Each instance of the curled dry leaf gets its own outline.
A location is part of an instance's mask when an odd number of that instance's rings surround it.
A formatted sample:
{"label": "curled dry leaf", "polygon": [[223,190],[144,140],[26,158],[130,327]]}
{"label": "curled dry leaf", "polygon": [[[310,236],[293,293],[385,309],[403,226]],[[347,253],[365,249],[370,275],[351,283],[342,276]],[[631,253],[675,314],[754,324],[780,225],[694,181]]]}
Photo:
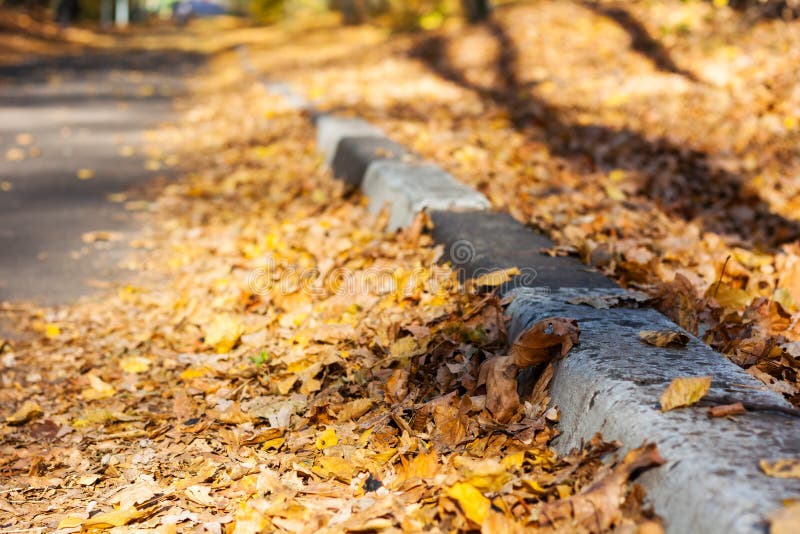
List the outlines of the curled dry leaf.
{"label": "curled dry leaf", "polygon": [[557,524],[561,521],[571,520],[592,532],[606,531],[622,517],[622,511],[620,507],[623,502],[628,480],[634,473],[661,465],[666,462],[660,455],[655,444],[646,444],[639,448],[629,451],[622,462],[597,481],[572,497],[563,500],[547,503],[540,507],[539,525]]}
{"label": "curled dry leaf", "polygon": [[794,534],[800,531],[800,501],[795,501],[788,504],[783,508],[775,512],[770,515],[770,534]]}
{"label": "curled dry leaf", "polygon": [[740,401],[732,404],[721,405],[710,407],[707,412],[709,417],[715,418],[746,414],[744,406]]}
{"label": "curled dry leaf", "polygon": [[511,280],[512,277],[520,274],[520,270],[516,267],[498,270],[483,274],[472,280],[472,285],[475,287],[495,287],[503,284]]}
{"label": "curled dry leaf", "polygon": [[479,384],[486,384],[486,407],[496,420],[502,423],[506,423],[510,421],[521,412],[521,406],[517,388],[517,379],[518,369],[511,356],[497,356],[484,362],[481,367],[480,372]]}
{"label": "curled dry leaf", "polygon": [[517,337],[513,344],[510,354],[516,367],[522,368],[549,362],[554,359],[565,356],[572,347],[579,342],[580,329],[576,320],[562,317],[552,317],[540,321],[536,323]]}
{"label": "curled dry leaf", "polygon": [[689,339],[688,335],[678,330],[641,330],[639,334],[640,339],[646,343],[659,347],[680,347],[684,346],[688,343]]}
{"label": "curled dry leaf", "polygon": [[38,403],[31,401],[26,401],[15,413],[7,417],[5,420],[9,425],[21,425],[28,422],[42,414],[42,410]]}
{"label": "curled dry leaf", "polygon": [[408,387],[409,371],[403,368],[395,370],[386,382],[386,397],[389,402],[398,403],[403,401],[408,394]]}
{"label": "curled dry leaf", "polygon": [[800,459],[794,458],[788,458],[786,459],[781,459],[771,462],[762,459],[759,464],[761,469],[766,475],[777,478],[800,478]]}
{"label": "curled dry leaf", "polygon": [[706,395],[710,388],[711,382],[711,376],[705,376],[703,377],[683,377],[674,379],[665,390],[662,394],[659,399],[662,412],[668,411],[677,408],[691,405],[697,402]]}

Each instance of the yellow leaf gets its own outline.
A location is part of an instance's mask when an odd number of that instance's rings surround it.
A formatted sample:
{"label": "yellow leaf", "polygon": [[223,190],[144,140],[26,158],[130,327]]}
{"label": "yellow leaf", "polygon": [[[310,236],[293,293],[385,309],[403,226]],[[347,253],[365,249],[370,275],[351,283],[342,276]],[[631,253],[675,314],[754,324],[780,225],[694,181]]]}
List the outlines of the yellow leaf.
{"label": "yellow leaf", "polygon": [[264,450],[274,449],[275,450],[280,449],[284,442],[285,442],[285,438],[281,437],[277,437],[279,438],[274,438],[266,441],[261,444],[261,448]]}
{"label": "yellow leaf", "polygon": [[444,18],[441,12],[435,11],[434,12],[424,15],[419,19],[419,24],[422,29],[427,30],[434,30],[440,28],[444,22]]}
{"label": "yellow leaf", "polygon": [[791,459],[780,459],[771,463],[765,460],[760,460],[760,466],[762,470],[766,475],[777,478],[800,478],[800,459],[793,458]]}
{"label": "yellow leaf", "polygon": [[208,367],[203,366],[199,367],[191,367],[187,369],[180,374],[180,378],[185,381],[187,381],[204,376],[211,371]]}
{"label": "yellow leaf", "polygon": [[416,348],[416,342],[412,336],[407,336],[399,339],[390,345],[390,353],[393,358],[401,359],[412,356]]}
{"label": "yellow leaf", "polygon": [[326,477],[333,476],[341,480],[349,483],[353,476],[354,472],[354,466],[346,460],[337,456],[322,456],[317,459],[314,471],[321,476]]}
{"label": "yellow leaf", "polygon": [[525,451],[518,451],[518,452],[505,456],[501,461],[502,465],[507,469],[512,470],[521,468],[523,464],[525,456]]}
{"label": "yellow leaf", "polygon": [[58,523],[57,530],[79,527],[83,523],[85,519],[80,517],[74,516],[66,516]]}
{"label": "yellow leaf", "polygon": [[660,397],[661,410],[664,412],[675,408],[692,405],[700,400],[709,391],[712,379],[710,375],[702,377],[683,377],[674,379],[665,390]]}
{"label": "yellow leaf", "polygon": [[121,359],[119,363],[122,370],[127,373],[135,374],[147,371],[150,366],[150,361],[146,358],[139,356],[130,356]]}
{"label": "yellow leaf", "polygon": [[235,319],[228,315],[217,315],[206,328],[204,338],[205,343],[213,348],[218,353],[227,353],[236,345],[244,330],[242,325]]}
{"label": "yellow leaf", "polygon": [[605,184],[605,190],[607,195],[610,199],[618,201],[622,201],[626,200],[627,196],[621,189],[612,183]]}
{"label": "yellow leaf", "polygon": [[609,180],[614,183],[618,183],[623,181],[626,179],[627,175],[626,171],[622,169],[615,169],[610,171],[608,175]]}
{"label": "yellow leaf", "polygon": [[333,427],[329,427],[319,435],[316,441],[316,449],[321,450],[334,446],[338,444],[338,437]]}
{"label": "yellow leaf", "polygon": [[773,294],[773,300],[779,304],[780,304],[783,309],[791,313],[797,312],[797,305],[794,300],[790,292],[785,288],[776,288]]}
{"label": "yellow leaf", "polygon": [[707,289],[706,296],[712,296],[721,306],[727,309],[738,310],[745,308],[749,304],[752,299],[751,295],[744,290],[732,287],[724,283],[714,283]]}
{"label": "yellow leaf", "polygon": [[770,514],[770,534],[795,534],[800,531],[800,501],[794,501],[789,503],[784,507]]}
{"label": "yellow leaf", "polygon": [[123,526],[134,520],[139,518],[152,511],[146,508],[142,510],[132,508],[123,510],[118,510],[110,512],[98,514],[84,521],[81,526],[85,529],[88,528],[99,529]]}
{"label": "yellow leaf", "polygon": [[82,397],[86,400],[96,400],[110,397],[116,392],[115,388],[111,385],[103,381],[101,378],[94,374],[89,374],[88,377],[90,383],[90,387],[82,392]]}
{"label": "yellow leaf", "polygon": [[77,171],[77,175],[78,179],[83,180],[88,180],[94,178],[95,174],[95,172],[91,169],[80,169]]}
{"label": "yellow leaf", "polygon": [[474,287],[494,287],[508,282],[512,277],[520,274],[519,268],[515,267],[499,270],[484,274],[473,280]]}
{"label": "yellow leaf", "polygon": [[487,498],[478,490],[469,483],[457,483],[448,489],[447,496],[453,499],[457,502],[468,519],[479,525],[483,523],[491,509],[491,501]]}
{"label": "yellow leaf", "polygon": [[24,403],[15,413],[7,417],[5,420],[9,425],[21,425],[41,415],[42,414],[42,410],[38,403],[29,400]]}
{"label": "yellow leaf", "polygon": [[51,339],[55,338],[59,336],[61,332],[60,327],[56,324],[52,323],[48,323],[45,328],[45,336]]}

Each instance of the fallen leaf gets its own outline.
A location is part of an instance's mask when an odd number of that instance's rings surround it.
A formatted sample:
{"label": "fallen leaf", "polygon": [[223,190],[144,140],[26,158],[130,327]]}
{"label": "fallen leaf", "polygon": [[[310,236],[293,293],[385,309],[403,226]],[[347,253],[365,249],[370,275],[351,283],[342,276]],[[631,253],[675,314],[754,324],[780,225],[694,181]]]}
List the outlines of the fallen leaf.
{"label": "fallen leaf", "polygon": [[660,455],[655,444],[647,444],[628,452],[622,462],[597,481],[583,489],[580,493],[569,498],[543,504],[539,510],[539,525],[557,524],[560,520],[571,519],[591,532],[605,532],[622,517],[621,506],[624,500],[627,482],[632,474],[664,464],[665,460]]}
{"label": "fallen leaf", "polygon": [[112,385],[107,383],[95,374],[88,374],[88,379],[91,387],[84,390],[83,389],[82,396],[85,400],[96,400],[110,397],[114,395],[116,391]]}
{"label": "fallen leaf", "polygon": [[770,524],[770,534],[795,534],[800,531],[800,501],[795,501],[788,504],[784,507],[774,512],[769,516]]}
{"label": "fallen leaf", "polygon": [[184,493],[189,500],[203,506],[210,507],[216,506],[216,502],[213,497],[210,496],[211,486],[198,484],[187,487],[184,491]]}
{"label": "fallen leaf", "polygon": [[737,402],[732,404],[713,406],[708,409],[708,416],[714,418],[725,417],[745,414],[746,410],[741,402]]}
{"label": "fallen leaf", "polygon": [[53,339],[57,337],[61,334],[61,329],[57,324],[49,323],[45,326],[45,336],[48,338]]}
{"label": "fallen leaf", "polygon": [[691,405],[699,401],[702,397],[706,395],[710,388],[712,376],[706,376],[702,377],[683,377],[674,379],[668,386],[659,398],[662,412],[665,412],[677,408]]}
{"label": "fallen leaf", "polygon": [[538,322],[519,335],[512,345],[510,356],[517,367],[522,368],[548,362],[557,358],[564,357],[573,346],[578,343],[580,331],[576,320],[559,317],[552,317]]}
{"label": "fallen leaf", "polygon": [[8,161],[20,161],[25,159],[25,151],[20,148],[15,147],[7,150],[5,156]]}
{"label": "fallen leaf", "polygon": [[357,419],[367,412],[374,404],[374,400],[367,398],[358,398],[346,403],[337,414],[337,421],[342,422]]}
{"label": "fallen leaf", "polygon": [[228,353],[236,345],[244,331],[243,325],[231,316],[227,315],[216,315],[210,324],[206,328],[204,336],[204,340],[206,344],[214,348],[217,353]]}
{"label": "fallen leaf", "polygon": [[134,374],[145,372],[150,368],[150,360],[141,356],[129,356],[121,359],[120,362],[120,367],[124,372]]}
{"label": "fallen leaf", "polygon": [[491,501],[487,498],[477,489],[469,483],[460,482],[455,484],[448,489],[447,496],[455,500],[459,505],[465,516],[471,521],[481,526],[491,510]]}
{"label": "fallen leaf", "polygon": [[57,530],[75,528],[81,526],[86,519],[87,518],[75,516],[66,516],[58,523]]}
{"label": "fallen leaf", "polygon": [[95,174],[94,170],[90,169],[80,169],[77,171],[77,175],[78,179],[83,180],[88,180],[94,178]]}
{"label": "fallen leaf", "polygon": [[83,529],[105,529],[127,525],[130,522],[148,515],[152,510],[147,508],[143,509],[131,508],[120,510],[98,514],[84,521],[81,525]]}
{"label": "fallen leaf", "polygon": [[771,462],[762,459],[759,464],[762,471],[768,476],[779,478],[800,478],[800,459],[794,458],[789,459],[781,459]]}
{"label": "fallen leaf", "polygon": [[409,372],[403,368],[395,370],[386,382],[386,397],[389,402],[396,403],[402,402],[408,394],[408,386]]}
{"label": "fallen leaf", "polygon": [[94,484],[101,478],[100,475],[94,474],[90,474],[86,475],[82,475],[78,480],[78,484],[85,486],[90,486]]}
{"label": "fallen leaf", "polygon": [[471,282],[474,287],[493,287],[501,285],[509,281],[515,276],[520,274],[520,270],[516,267],[498,270],[483,274],[475,278],[473,278]]}
{"label": "fallen leaf", "polygon": [[678,330],[643,330],[639,332],[640,339],[649,344],[659,347],[678,347],[685,346],[689,341],[689,336]]}
{"label": "fallen leaf", "polygon": [[486,407],[496,420],[502,423],[506,423],[510,421],[521,412],[521,406],[519,396],[517,392],[517,379],[518,369],[511,356],[497,356],[484,362],[481,367],[480,372],[479,385],[486,384]]}
{"label": "fallen leaf", "polygon": [[109,242],[119,241],[123,239],[124,235],[118,232],[104,231],[94,231],[92,232],[87,232],[82,234],[81,238],[84,243]]}
{"label": "fallen leaf", "polygon": [[330,447],[337,445],[339,441],[338,437],[333,427],[327,427],[318,437],[315,443],[316,448],[319,450],[323,450]]}
{"label": "fallen leaf", "polygon": [[23,403],[23,404],[16,412],[5,419],[6,423],[10,425],[21,425],[30,421],[43,414],[42,410],[38,403],[29,400]]}

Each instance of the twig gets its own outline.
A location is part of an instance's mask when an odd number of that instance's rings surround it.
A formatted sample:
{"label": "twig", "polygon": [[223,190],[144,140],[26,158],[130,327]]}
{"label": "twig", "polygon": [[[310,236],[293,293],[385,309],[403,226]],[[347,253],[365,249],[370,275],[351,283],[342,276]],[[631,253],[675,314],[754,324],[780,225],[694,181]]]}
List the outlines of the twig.
{"label": "twig", "polygon": [[729,259],[730,261],[731,255],[728,255],[723,265],[720,275],[719,279],[715,288],[715,290],[713,294],[713,298],[716,298],[717,294],[717,293],[722,282],[722,279],[724,275]]}

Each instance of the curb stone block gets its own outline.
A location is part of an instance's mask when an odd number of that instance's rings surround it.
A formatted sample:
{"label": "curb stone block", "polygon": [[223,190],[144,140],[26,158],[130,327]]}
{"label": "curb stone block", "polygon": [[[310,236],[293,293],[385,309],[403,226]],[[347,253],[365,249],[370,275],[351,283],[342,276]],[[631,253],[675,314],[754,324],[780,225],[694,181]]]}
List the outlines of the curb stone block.
{"label": "curb stone block", "polygon": [[357,119],[338,117],[324,113],[318,115],[315,122],[317,127],[317,150],[323,154],[325,158],[325,164],[330,166],[334,158],[338,145],[343,138],[350,137],[386,137],[381,130],[365,121]]}
{"label": "curb stone block", "polygon": [[[514,299],[505,311],[510,316],[509,339],[513,339],[530,325],[549,316],[563,316],[577,319],[581,329],[580,344],[556,364],[551,389],[552,403],[561,409],[561,434],[554,443],[559,452],[569,452],[600,431],[605,439],[622,441],[626,450],[647,441],[656,443],[667,464],[644,474],[638,481],[646,488],[648,500],[655,504],[670,533],[712,533],[739,534],[765,532],[768,513],[781,507],[783,499],[800,496],[800,480],[769,478],[759,469],[759,461],[796,457],[800,451],[800,418],[787,415],[791,404],[694,337],[685,348],[658,348],[639,341],[638,331],[645,329],[677,329],[675,325],[653,309],[616,308],[600,309],[568,302],[576,297],[623,294],[624,290],[562,290],[546,295],[524,288],[513,291]],[[658,398],[674,377],[712,375],[712,388],[697,405],[661,413]],[[709,419],[705,412],[709,406],[742,401],[749,413],[732,418]]]}
{"label": "curb stone block", "polygon": [[477,213],[469,212],[431,211],[430,215],[434,226],[432,234],[435,242],[445,245],[443,261],[449,261],[457,271],[462,282],[495,270],[518,267],[522,273],[500,289],[501,295],[513,287],[536,287],[545,291],[564,287],[607,288],[617,287],[613,281],[588,267],[575,257],[554,257],[541,253],[540,249],[549,249],[554,245],[549,239],[516,221],[508,214],[490,211]]}
{"label": "curb stone block", "polygon": [[439,210],[486,210],[490,208],[489,201],[482,195],[469,188],[435,165],[427,164],[418,164],[388,160],[382,160],[371,163],[363,180],[362,190],[369,198],[369,207],[372,212],[379,212],[387,202],[391,208],[389,228],[393,230],[407,226],[412,222],[416,214],[424,209]]}
{"label": "curb stone block", "polygon": [[360,187],[370,163],[381,160],[400,160],[411,156],[402,146],[385,137],[344,137],[338,143],[331,164],[331,168],[335,177],[343,181],[350,187]]}

